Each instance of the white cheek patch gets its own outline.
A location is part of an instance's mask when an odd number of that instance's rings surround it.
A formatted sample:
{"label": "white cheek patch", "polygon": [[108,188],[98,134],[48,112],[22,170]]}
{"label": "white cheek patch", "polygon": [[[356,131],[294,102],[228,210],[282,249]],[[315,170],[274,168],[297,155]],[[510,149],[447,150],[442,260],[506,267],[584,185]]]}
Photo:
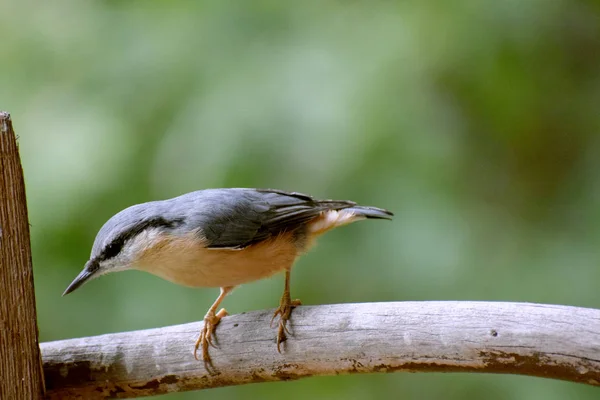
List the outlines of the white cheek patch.
{"label": "white cheek patch", "polygon": [[133,268],[136,264],[141,254],[148,249],[153,247],[161,238],[161,231],[155,228],[151,228],[144,231],[126,242],[117,256],[101,263],[102,268],[104,273],[121,271]]}
{"label": "white cheek patch", "polygon": [[122,251],[122,253],[128,261],[129,266],[134,266],[144,252],[152,248],[164,239],[164,233],[156,228],[151,228],[142,232],[126,243]]}
{"label": "white cheek patch", "polygon": [[127,253],[130,259],[132,260],[138,256],[144,251],[156,245],[163,237],[163,232],[156,228],[151,228],[145,230],[136,236],[132,239],[128,241],[122,251],[123,253]]}

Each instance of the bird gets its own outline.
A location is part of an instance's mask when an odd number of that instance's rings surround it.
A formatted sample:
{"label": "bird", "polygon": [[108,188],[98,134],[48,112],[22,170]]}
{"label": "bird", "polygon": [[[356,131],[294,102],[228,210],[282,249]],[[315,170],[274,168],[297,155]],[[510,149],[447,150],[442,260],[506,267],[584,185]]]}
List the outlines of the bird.
{"label": "bird", "polygon": [[391,220],[394,213],[382,208],[363,206],[348,200],[319,200],[302,193],[271,189],[237,188],[196,190],[176,197],[133,205],[112,216],[99,230],[93,243],[90,257],[83,269],[65,290],[63,296],[72,292],[87,282],[104,274],[132,269],[145,271],[177,284],[189,287],[220,288],[220,293],[205,315],[203,327],[194,346],[193,355],[198,360],[198,349],[202,347],[202,360],[212,363],[209,351],[218,324],[228,313],[224,308],[217,310],[224,299],[235,287],[285,272],[284,290],[271,322],[279,316],[277,336],[277,351],[281,353],[281,345],[287,338],[287,325],[293,309],[301,304],[300,300],[292,300],[290,292],[291,270],[296,260],[310,249],[317,237],[330,230],[362,219],[376,219]]}

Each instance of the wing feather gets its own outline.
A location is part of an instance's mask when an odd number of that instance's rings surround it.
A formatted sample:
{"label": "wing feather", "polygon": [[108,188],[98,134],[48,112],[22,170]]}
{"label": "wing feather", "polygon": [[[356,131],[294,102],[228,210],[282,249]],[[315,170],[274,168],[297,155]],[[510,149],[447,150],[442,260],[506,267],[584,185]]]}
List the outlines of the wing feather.
{"label": "wing feather", "polygon": [[299,193],[268,189],[232,189],[228,194],[227,189],[223,189],[219,196],[214,197],[219,200],[220,204],[211,207],[211,214],[206,214],[203,233],[208,241],[208,248],[223,249],[240,249],[262,241],[284,232],[293,232],[304,227],[306,223],[318,216],[324,211],[328,210],[348,208],[357,205],[349,201],[316,200],[309,196]]}

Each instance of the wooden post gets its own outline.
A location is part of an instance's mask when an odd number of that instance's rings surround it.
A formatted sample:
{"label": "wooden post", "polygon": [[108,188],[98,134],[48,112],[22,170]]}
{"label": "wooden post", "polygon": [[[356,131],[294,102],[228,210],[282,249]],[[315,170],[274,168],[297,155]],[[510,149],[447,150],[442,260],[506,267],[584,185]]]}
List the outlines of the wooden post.
{"label": "wooden post", "polygon": [[0,399],[20,400],[41,399],[45,396],[38,336],[28,217],[23,174],[16,139],[9,113],[0,112],[0,350]]}

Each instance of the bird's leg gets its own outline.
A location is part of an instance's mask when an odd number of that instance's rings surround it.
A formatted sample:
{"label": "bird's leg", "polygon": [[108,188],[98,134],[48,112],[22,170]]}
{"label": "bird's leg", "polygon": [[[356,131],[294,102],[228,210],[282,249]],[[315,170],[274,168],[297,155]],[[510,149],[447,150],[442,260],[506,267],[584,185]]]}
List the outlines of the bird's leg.
{"label": "bird's leg", "polygon": [[210,363],[211,359],[208,351],[209,345],[212,345],[212,336],[214,333],[216,328],[222,317],[228,315],[227,311],[223,308],[218,312],[216,311],[220,304],[228,293],[234,288],[232,287],[222,287],[220,290],[220,295],[209,309],[204,318],[204,325],[198,338],[195,344],[194,352],[194,356],[198,361],[197,352],[198,348],[202,345],[202,356],[204,361]]}
{"label": "bird's leg", "polygon": [[291,300],[290,291],[290,270],[286,270],[284,291],[280,301],[280,305],[273,315],[271,322],[271,327],[275,317],[280,316],[277,340],[277,349],[280,354],[281,352],[280,344],[286,340],[286,332],[289,334],[286,324],[290,317],[293,308],[301,305],[301,301],[297,299],[295,300]]}

